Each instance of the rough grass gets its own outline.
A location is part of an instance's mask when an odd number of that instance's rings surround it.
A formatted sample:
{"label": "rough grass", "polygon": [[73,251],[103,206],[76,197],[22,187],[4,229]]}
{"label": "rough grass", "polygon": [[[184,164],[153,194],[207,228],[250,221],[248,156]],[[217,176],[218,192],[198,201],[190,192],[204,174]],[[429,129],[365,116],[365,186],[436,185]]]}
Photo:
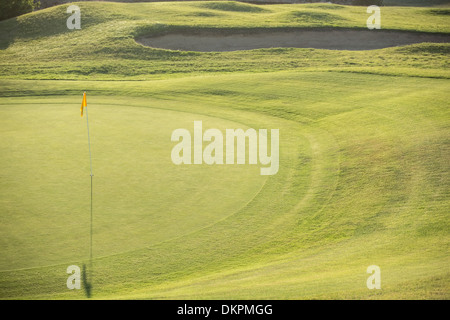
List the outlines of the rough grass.
{"label": "rough grass", "polygon": [[[0,71],[3,78],[30,79],[84,79],[119,80],[123,78],[141,80],[197,73],[222,72],[264,72],[276,70],[325,70],[391,74],[448,77],[448,44],[437,45],[438,51],[418,54],[424,45],[415,45],[416,54],[412,56],[394,48],[365,52],[360,52],[300,49],[268,49],[239,52],[215,53],[182,52],[147,48],[135,42],[135,36],[173,32],[195,32],[199,30],[241,30],[277,30],[289,28],[366,28],[367,12],[357,7],[330,6],[341,9],[329,9],[330,5],[319,4],[258,6],[231,2],[190,2],[186,3],[78,3],[82,11],[82,30],[71,31],[66,28],[66,6],[54,7],[0,23]],[[432,32],[450,32],[448,15],[435,13],[446,9],[407,8],[385,8],[383,12],[383,29],[409,30]],[[256,8],[245,12],[211,9],[210,6]]]}

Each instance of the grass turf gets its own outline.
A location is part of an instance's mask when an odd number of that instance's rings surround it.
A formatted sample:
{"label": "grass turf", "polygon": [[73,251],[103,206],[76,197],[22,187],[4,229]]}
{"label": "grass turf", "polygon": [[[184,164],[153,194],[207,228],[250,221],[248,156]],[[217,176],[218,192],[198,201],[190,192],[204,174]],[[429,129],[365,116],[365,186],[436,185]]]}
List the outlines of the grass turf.
{"label": "grass turf", "polygon": [[[448,45],[420,44],[406,48],[392,48],[380,50],[359,52],[280,48],[228,53],[201,53],[172,51],[148,48],[136,43],[135,36],[178,31],[214,30],[224,32],[238,29],[244,32],[256,29],[262,30],[312,28],[339,28],[366,29],[367,14],[364,7],[353,7],[323,4],[258,6],[234,2],[145,3],[126,4],[122,3],[94,3],[79,2],[82,13],[82,30],[73,31],[66,29],[66,6],[57,6],[0,23],[0,70],[2,78],[19,79],[118,80],[145,80],[204,73],[267,72],[281,70],[324,70],[416,75],[427,76],[431,74],[448,77]],[[446,33],[450,31],[447,9],[387,7],[382,10],[382,29]]]}
{"label": "grass turf", "polygon": [[[79,34],[53,28],[35,29],[39,23],[57,24],[64,5],[0,23],[2,37],[0,95],[1,169],[0,190],[1,225],[0,298],[85,299],[84,291],[70,291],[65,287],[67,265],[87,263],[89,228],[89,177],[85,119],[78,117],[82,91],[87,89],[95,172],[93,298],[185,299],[202,298],[297,299],[301,298],[404,299],[448,299],[449,278],[448,269],[449,156],[448,131],[448,45],[425,44],[360,53],[302,49],[272,49],[233,53],[194,54],[144,48],[134,43],[133,36],[160,28],[193,27],[230,27],[281,26],[286,22],[280,17],[299,11],[339,15],[340,19],[321,23],[328,27],[358,27],[356,8],[320,5],[262,7],[233,3],[80,4],[90,21]],[[177,167],[170,162],[170,131],[180,127],[192,128],[193,120],[203,120],[204,127],[280,128],[280,173],[271,177],[261,177],[256,166],[193,166]],[[417,19],[390,21],[395,29],[448,32],[447,17],[435,24],[426,19],[430,9],[394,8],[405,17],[417,14]],[[382,290],[371,291],[366,288],[366,267],[374,263],[382,267]],[[213,17],[183,18],[200,10],[225,16],[219,20]],[[291,27],[309,27],[315,23],[288,20]],[[94,72],[92,66],[104,67],[104,71]],[[12,37],[5,30],[20,30]]]}

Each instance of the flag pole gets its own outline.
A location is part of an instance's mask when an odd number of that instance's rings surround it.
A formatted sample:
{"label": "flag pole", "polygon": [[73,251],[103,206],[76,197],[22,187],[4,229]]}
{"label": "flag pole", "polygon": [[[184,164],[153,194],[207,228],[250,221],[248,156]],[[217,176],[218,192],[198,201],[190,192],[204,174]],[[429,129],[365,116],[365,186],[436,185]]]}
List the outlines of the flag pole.
{"label": "flag pole", "polygon": [[91,152],[90,135],[89,128],[88,113],[88,109],[87,105],[85,106],[86,110],[87,127],[88,139],[89,150],[90,168],[90,180],[91,184],[90,203],[90,263],[92,266],[92,242],[93,226],[92,228],[93,222],[93,180],[92,159]]}
{"label": "flag pole", "polygon": [[[93,234],[93,179],[92,160],[90,139],[89,124],[88,115],[88,111],[86,99],[86,92],[83,93],[83,98],[81,106],[81,117],[83,117],[84,108],[86,108],[86,117],[88,140],[89,151],[90,169],[90,236],[89,259],[89,264],[90,274],[89,278],[92,278],[92,248],[93,240],[92,242]],[[83,264],[83,281],[88,299],[91,295],[92,284],[88,281],[86,271],[85,264]]]}

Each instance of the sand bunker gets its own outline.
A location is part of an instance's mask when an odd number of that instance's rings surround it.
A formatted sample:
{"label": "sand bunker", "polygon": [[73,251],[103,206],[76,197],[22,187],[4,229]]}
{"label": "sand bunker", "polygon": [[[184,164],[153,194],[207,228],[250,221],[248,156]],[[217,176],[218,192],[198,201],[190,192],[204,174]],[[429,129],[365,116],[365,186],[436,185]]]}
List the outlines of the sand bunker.
{"label": "sand bunker", "polygon": [[442,43],[449,43],[450,35],[399,31],[365,30],[298,30],[294,31],[265,31],[249,33],[230,33],[222,34],[218,32],[205,32],[190,34],[167,34],[159,36],[141,37],[135,40],[141,44],[149,47],[175,50],[208,52],[215,51],[230,51],[282,47],[307,48],[342,50],[370,50],[425,42]]}

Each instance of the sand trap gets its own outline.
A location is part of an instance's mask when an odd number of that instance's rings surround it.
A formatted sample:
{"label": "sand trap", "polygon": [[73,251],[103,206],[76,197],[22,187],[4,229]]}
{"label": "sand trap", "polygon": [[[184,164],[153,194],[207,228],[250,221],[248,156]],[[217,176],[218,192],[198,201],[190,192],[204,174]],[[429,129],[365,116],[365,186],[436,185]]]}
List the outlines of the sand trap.
{"label": "sand trap", "polygon": [[220,34],[216,32],[206,32],[191,34],[168,34],[151,37],[141,37],[135,40],[142,45],[157,48],[187,51],[198,51],[202,52],[247,50],[265,48],[284,47],[307,48],[342,50],[367,50],[406,45],[425,42],[442,43],[449,43],[450,35],[425,33],[394,31],[371,30],[298,30],[296,31],[266,31],[250,33],[232,33]]}

